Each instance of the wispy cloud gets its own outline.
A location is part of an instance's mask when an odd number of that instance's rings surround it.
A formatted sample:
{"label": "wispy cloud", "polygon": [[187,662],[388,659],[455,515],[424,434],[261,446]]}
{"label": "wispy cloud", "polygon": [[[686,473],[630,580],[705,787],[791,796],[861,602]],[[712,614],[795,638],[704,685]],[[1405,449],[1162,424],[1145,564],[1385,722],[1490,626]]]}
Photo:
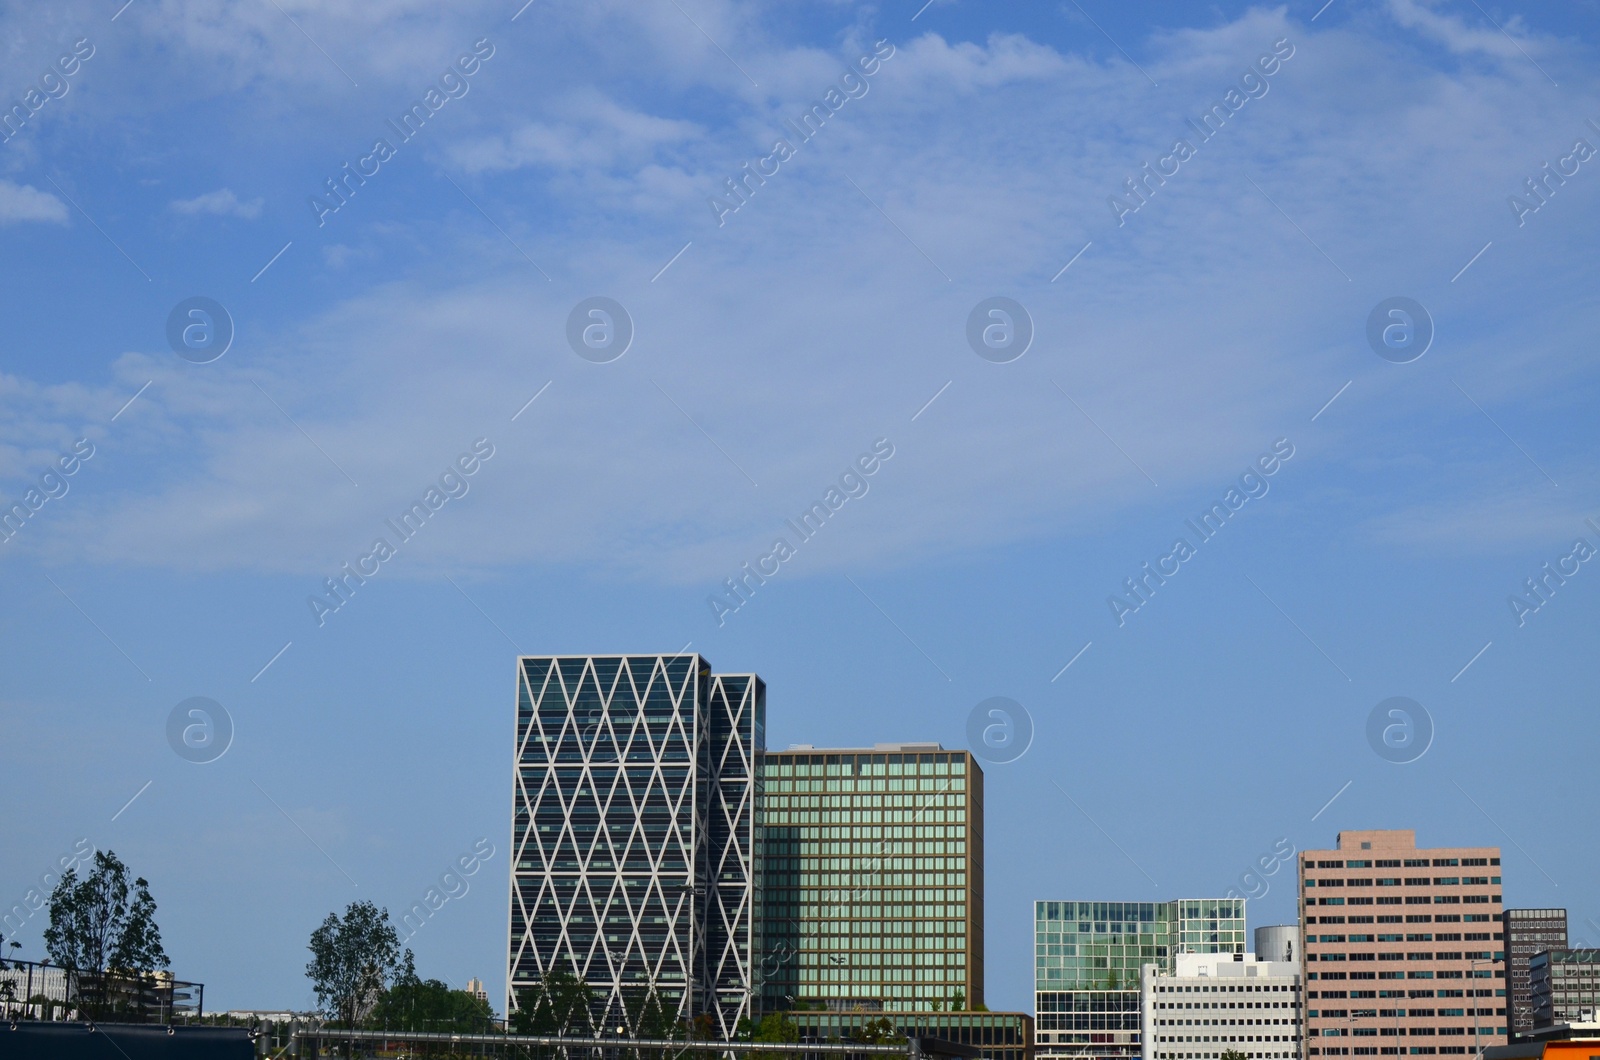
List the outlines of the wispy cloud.
{"label": "wispy cloud", "polygon": [[261,215],[264,200],[260,197],[242,202],[230,188],[223,188],[189,199],[172,201],[169,205],[171,210],[179,214],[191,216],[201,215],[232,216],[247,219],[255,219]]}
{"label": "wispy cloud", "polygon": [[[1520,19],[1513,17],[1498,28],[1487,22],[1487,16],[1474,20],[1478,25],[1469,25],[1468,20],[1456,15],[1438,12],[1427,0],[1389,0],[1389,8],[1392,15],[1402,26],[1419,31],[1457,54],[1479,54],[1506,60],[1523,60],[1529,57],[1529,50],[1538,50],[1538,43],[1524,34],[1517,38],[1512,35],[1521,30]],[[1472,8],[1456,8],[1470,12]]]}
{"label": "wispy cloud", "polygon": [[[1088,416],[1172,495],[1204,490],[1357,380],[1315,427],[1393,437],[1389,417],[1426,415],[1440,435],[1458,431],[1484,448],[1486,463],[1520,461],[1452,387],[1412,394],[1398,413],[1364,370],[1390,369],[1360,344],[1360,322],[1379,299],[1435,275],[1423,294],[1471,379],[1555,390],[1593,365],[1582,344],[1475,342],[1549,275],[1527,257],[1562,253],[1596,209],[1576,194],[1552,200],[1569,222],[1541,229],[1542,245],[1506,239],[1454,289],[1447,284],[1464,257],[1511,222],[1502,197],[1525,177],[1514,159],[1541,156],[1549,136],[1520,118],[1544,90],[1508,68],[1439,69],[1411,40],[1377,40],[1351,29],[1309,31],[1279,10],[1254,9],[1225,24],[1131,42],[1175,104],[1129,106],[1130,69],[1012,34],[974,42],[909,32],[863,96],[778,171],[746,184],[749,201],[725,231],[706,204],[743,160],[758,156],[858,51],[768,47],[749,61],[774,94],[694,105],[703,88],[686,60],[678,82],[626,79],[538,94],[558,73],[507,51],[457,140],[441,141],[409,180],[445,192],[393,216],[379,211],[377,183],[351,200],[362,227],[311,259],[352,279],[311,315],[291,314],[252,333],[258,381],[362,487],[357,493],[245,378],[220,372],[165,386],[159,345],[121,367],[132,386],[159,380],[119,431],[151,431],[151,454],[188,439],[180,458],[150,462],[137,486],[61,512],[50,547],[107,562],[303,571],[345,555],[462,439],[487,434],[502,451],[463,509],[476,513],[442,530],[407,571],[531,563],[589,563],[673,582],[713,576],[769,534],[774,515],[803,509],[831,468],[881,432],[903,453],[873,489],[896,492],[895,504],[868,505],[813,567],[894,563],[1104,525],[1153,502],[1151,487]],[[1300,48],[1270,87],[1121,227],[1106,201],[1236,82],[1240,72],[1283,37]],[[616,296],[639,325],[636,349],[601,373],[567,349],[561,323],[583,295]],[[961,328],[972,305],[999,292],[1020,300],[1036,319],[1035,348],[1000,372],[968,350]],[[1427,498],[1376,490],[1353,518],[1373,537],[1406,549],[1436,533]],[[526,288],[527,263],[430,166],[472,173],[471,195],[559,283]],[[362,290],[357,267],[422,248],[449,273],[401,276]],[[1559,327],[1582,333],[1596,310],[1576,288]],[[184,210],[248,208],[226,187],[185,203]],[[707,442],[707,433],[762,485],[758,498]],[[686,492],[674,485],[685,467],[705,468],[707,488]],[[1489,492],[1484,527],[1519,518]],[[1356,296],[1305,237],[1326,248],[1361,288]],[[651,379],[680,400],[705,435],[662,399]],[[509,417],[549,380],[551,392],[513,424]],[[1500,269],[1495,300],[1469,284]],[[1048,281],[1091,240],[1094,248],[1054,285]],[[1396,189],[1401,172],[1428,172],[1425,185]],[[1570,456],[1528,443],[1566,472]],[[1061,401],[1055,377],[1089,416]],[[948,285],[916,248],[950,270]],[[693,245],[655,285],[664,261]]]}

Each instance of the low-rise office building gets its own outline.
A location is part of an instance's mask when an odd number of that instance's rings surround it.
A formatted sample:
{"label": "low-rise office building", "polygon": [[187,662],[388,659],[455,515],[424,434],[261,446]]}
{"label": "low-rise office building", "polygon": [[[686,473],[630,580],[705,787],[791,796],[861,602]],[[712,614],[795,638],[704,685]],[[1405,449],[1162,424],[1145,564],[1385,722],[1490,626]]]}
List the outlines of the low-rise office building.
{"label": "low-rise office building", "polygon": [[1534,1031],[1517,1042],[1484,1050],[1482,1060],[1585,1060],[1600,1053],[1600,1023],[1591,1022],[1562,1024]]}
{"label": "low-rise office building", "polygon": [[1144,964],[1155,963],[1162,971],[1173,971],[1178,953],[1242,955],[1246,952],[1244,898],[1222,898],[1148,902],[1043,901],[1035,902],[1035,997],[1039,1054],[1047,1060],[1130,1060],[1141,1056],[1140,974]]}
{"label": "low-rise office building", "polygon": [[1593,1022],[1600,1007],[1600,948],[1551,950],[1534,955],[1529,961],[1530,991],[1534,1026],[1536,1030],[1563,1023]]}
{"label": "low-rise office building", "polygon": [[1238,1052],[1251,1060],[1296,1060],[1300,1055],[1301,986],[1298,962],[1260,961],[1252,954],[1237,955],[1184,953],[1176,956],[1174,971],[1169,974],[1153,963],[1142,969],[1142,1060],[1217,1060],[1228,1051]]}
{"label": "low-rise office building", "polygon": [[787,1014],[800,1028],[800,1043],[819,1043],[857,1039],[865,1022],[886,1018],[894,1025],[898,1035],[910,1038],[935,1038],[979,1049],[984,1060],[1034,1060],[1034,1018],[1026,1013],[958,1011],[953,1012],[877,1010],[858,1008],[850,1011],[794,1011]]}

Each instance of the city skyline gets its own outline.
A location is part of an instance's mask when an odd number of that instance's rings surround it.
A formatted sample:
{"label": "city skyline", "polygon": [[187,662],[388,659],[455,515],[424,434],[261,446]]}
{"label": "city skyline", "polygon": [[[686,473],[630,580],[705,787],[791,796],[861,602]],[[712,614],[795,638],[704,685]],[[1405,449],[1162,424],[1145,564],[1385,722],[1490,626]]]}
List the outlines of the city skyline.
{"label": "city skyline", "polygon": [[[970,754],[983,779],[982,949],[936,967],[981,973],[984,1004],[1033,1012],[1037,901],[1245,900],[1247,927],[1297,923],[1299,856],[1359,830],[1412,830],[1425,846],[1500,848],[1504,908],[1566,909],[1572,946],[1600,943],[1600,853],[1572,830],[1592,749],[1600,538],[1593,410],[1600,398],[1593,246],[1600,191],[1600,7],[1450,0],[982,3],[977,0],[543,0],[317,2],[67,0],[0,10],[0,264],[10,293],[0,343],[0,774],[12,794],[0,835],[5,957],[44,958],[41,886],[95,850],[112,850],[150,884],[173,973],[219,1010],[309,1008],[306,941],[328,913],[365,900],[389,910],[422,975],[506,998],[513,824],[514,659],[642,649],[765,681],[767,748],[928,744]],[[698,936],[727,968],[754,961],[729,906]],[[1536,765],[1546,800],[1516,798]]]}
{"label": "city skyline", "polygon": [[[830,754],[837,758],[840,754],[853,755],[876,756],[881,759],[885,754],[906,751],[925,754],[931,751],[947,755],[951,753],[965,756],[976,766],[976,762],[965,750],[956,748],[948,749],[934,743],[921,743],[902,741],[893,743],[879,743],[873,747],[863,748],[820,746],[809,744],[793,744],[782,750],[767,749],[764,753],[778,761],[793,761],[795,756],[803,756],[807,761],[813,758],[824,759]],[[560,709],[569,712],[567,720],[571,729],[571,719],[581,714],[589,718],[589,724],[583,735],[586,742],[584,754],[599,754],[600,745],[606,741],[600,730],[608,726],[606,709],[596,706],[600,701],[594,699],[593,691],[585,693],[579,696],[576,684],[571,692],[572,702],[564,703]],[[681,660],[684,664],[682,679],[690,675],[690,661],[701,659],[696,653],[672,652],[650,656],[614,655],[610,656],[572,655],[542,657],[550,661],[565,659],[574,661],[581,666],[588,666],[590,677],[586,679],[592,682],[594,661],[600,659],[610,658],[614,664],[624,660],[637,658],[638,661],[658,661]],[[1249,944],[1243,941],[1260,928],[1272,928],[1270,924],[1256,923],[1256,917],[1252,916],[1247,920],[1245,915],[1249,908],[1249,901],[1242,897],[1229,900],[1238,906],[1240,914],[1234,922],[1238,925],[1236,930],[1230,929],[1228,944],[1233,952],[1253,952]],[[717,691],[706,696],[708,704],[714,699],[720,703],[728,698],[721,692],[721,682],[726,678],[732,676],[742,680],[753,680],[760,687],[758,695],[763,706],[758,715],[752,715],[760,718],[759,727],[765,732],[765,712],[764,705],[766,693],[764,683],[753,675],[711,675],[705,668],[706,664],[702,661],[700,670],[702,678],[710,677],[716,685]],[[1299,861],[1307,851],[1285,851],[1278,848],[1276,857],[1262,858],[1256,868],[1264,879],[1276,876],[1280,867],[1288,865],[1290,858]],[[1003,1008],[992,1006],[996,1011],[1023,1011],[1037,1014],[1037,991],[1042,988],[1035,982],[1035,1004],[1006,1006]],[[1132,977],[1112,988],[1137,996],[1139,990],[1137,972]],[[1173,908],[1196,903],[1167,899],[1169,900],[1142,903],[1146,907],[1156,907],[1167,906]],[[1040,1036],[1037,1046],[1041,1056],[1052,1055],[1049,1043],[1052,1037],[1048,1032]],[[749,974],[755,982],[759,993],[763,976],[758,966],[760,958],[751,964]],[[627,744],[628,738],[621,727],[615,731],[624,734],[614,737],[614,743],[605,745],[620,749]],[[1031,903],[1034,908],[1036,920],[1045,905],[1060,905],[1060,902],[1049,902],[1043,899],[1036,899]],[[13,928],[13,933],[7,937],[16,937],[14,929],[18,926],[17,909],[13,907],[11,919],[7,921],[7,927]],[[753,820],[759,818],[760,807],[764,805],[776,805],[776,802],[769,803],[766,799],[759,799],[756,804],[756,812],[751,815]],[[898,840],[878,843],[879,847],[891,849],[908,841]],[[37,914],[33,914],[21,920],[21,926],[25,929],[29,923],[44,918]],[[1168,957],[1169,961],[1178,954],[1186,952],[1181,944],[1175,944]],[[403,906],[393,910],[394,919],[399,923],[407,911]],[[413,927],[410,933],[403,936],[408,942],[415,936],[416,930],[427,921],[423,920]],[[1130,957],[1126,968],[1136,968],[1140,962],[1139,957]],[[1173,938],[1190,939],[1190,933],[1174,931]],[[1360,832],[1350,829],[1345,829],[1341,832],[1347,832],[1353,836],[1359,834],[1372,835],[1373,831]],[[1493,858],[1495,865],[1495,872],[1499,870],[1499,859],[1498,848],[1492,848],[1496,852]],[[1114,904],[1119,906],[1124,903],[1095,902],[1082,904],[1101,906]],[[1206,953],[1211,952],[1203,947],[1197,947],[1186,951],[1196,953]],[[556,741],[558,749],[561,737],[552,736],[547,739]],[[541,657],[520,657],[519,665],[530,659]],[[484,880],[491,885],[487,889],[492,893],[494,889],[493,880]],[[513,845],[519,841],[514,828],[512,837]],[[1207,900],[1207,905],[1216,904],[1217,899]],[[1128,1010],[1130,1015],[1137,1014],[1137,1008]],[[589,707],[585,707],[580,704],[594,700]],[[1141,903],[1130,903],[1131,908],[1138,908]],[[1305,926],[1303,922],[1298,924],[1299,930],[1304,931]],[[1502,1003],[1507,1004],[1509,1013],[1510,999],[1504,999]],[[824,1001],[828,998],[818,996],[815,1001]],[[410,905],[413,911],[418,907],[416,902]],[[1562,909],[1553,911],[1564,915],[1566,911]],[[554,668],[550,672],[550,679],[554,680]],[[1412,830],[1400,830],[1400,834],[1405,834]],[[761,950],[761,954],[765,955],[771,950]],[[1500,915],[1497,906],[1494,916]],[[1193,939],[1200,939],[1200,935],[1193,935]],[[1269,863],[1275,863],[1274,867],[1268,868]],[[1534,910],[1530,912],[1540,913],[1544,911]],[[474,978],[467,982],[480,981]],[[1181,917],[1175,924],[1183,922]],[[484,860],[492,860],[492,851],[490,857]],[[761,918],[756,916],[755,920],[759,922]],[[1500,943],[1496,942],[1494,946],[1499,947]],[[749,1012],[748,1008],[739,1011]],[[1500,885],[1495,884],[1497,892]],[[1383,830],[1378,830],[1378,834],[1382,834]],[[763,940],[763,945],[770,940]],[[519,800],[523,796],[519,792]],[[758,937],[755,933],[750,937]],[[1580,934],[1579,941],[1584,937]],[[625,719],[625,715],[618,716]],[[576,729],[572,735],[576,736]],[[1268,959],[1263,956],[1261,960]],[[1499,930],[1498,924],[1495,930]]]}

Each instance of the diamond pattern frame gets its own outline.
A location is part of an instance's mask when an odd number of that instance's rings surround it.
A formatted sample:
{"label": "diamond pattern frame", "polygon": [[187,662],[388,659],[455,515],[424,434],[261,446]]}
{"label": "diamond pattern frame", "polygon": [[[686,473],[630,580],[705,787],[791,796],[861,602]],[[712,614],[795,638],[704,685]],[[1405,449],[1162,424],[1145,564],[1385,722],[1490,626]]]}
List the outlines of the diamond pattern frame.
{"label": "diamond pattern frame", "polygon": [[706,770],[711,792],[708,820],[708,888],[706,916],[707,982],[724,1037],[731,1037],[739,1020],[752,1015],[752,970],[761,953],[759,871],[762,855],[756,811],[760,796],[761,758],[765,750],[765,685],[757,675],[713,675],[708,700],[709,733]]}
{"label": "diamond pattern frame", "polygon": [[518,993],[560,968],[587,982],[595,992],[602,1027],[626,1022],[626,998],[654,988],[668,1007],[684,1017],[693,1016],[702,990],[704,941],[697,891],[703,889],[706,782],[699,767],[705,733],[703,702],[710,671],[698,655],[525,657],[519,660],[510,934],[508,958],[509,1011]]}

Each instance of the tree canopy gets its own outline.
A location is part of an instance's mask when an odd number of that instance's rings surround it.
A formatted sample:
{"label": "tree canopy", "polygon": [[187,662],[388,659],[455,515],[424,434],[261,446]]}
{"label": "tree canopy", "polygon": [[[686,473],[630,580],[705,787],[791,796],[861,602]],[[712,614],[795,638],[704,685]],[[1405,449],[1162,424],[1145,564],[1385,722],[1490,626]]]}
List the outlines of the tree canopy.
{"label": "tree canopy", "polygon": [[380,909],[368,900],[349,904],[343,918],[331,912],[312,934],[308,946],[314,957],[305,968],[326,1017],[354,1029],[377,1005],[391,982],[415,980],[414,961],[410,949],[401,951],[399,940],[386,909]]}
{"label": "tree canopy", "polygon": [[64,871],[49,900],[49,925],[43,935],[50,960],[66,970],[80,1008],[93,1019],[110,1014],[117,996],[111,980],[124,977],[136,981],[170,966],[155,919],[156,906],[144,878],[135,878],[130,886],[127,867],[112,851],[95,851],[92,870],[80,880],[74,867]]}
{"label": "tree canopy", "polygon": [[518,1007],[511,1015],[510,1021],[513,1031],[522,1034],[542,1035],[583,1036],[593,1034],[592,1017],[594,997],[590,987],[567,970],[556,970],[547,974],[543,981],[517,995]]}
{"label": "tree canopy", "polygon": [[900,1036],[894,1022],[885,1015],[865,1021],[855,1039],[862,1044],[880,1045],[889,1044],[897,1045],[905,1043],[906,1039]]}
{"label": "tree canopy", "polygon": [[438,979],[420,979],[408,968],[400,974],[392,986],[381,995],[367,1021],[372,1029],[430,1032],[484,1032],[492,1028],[493,1010],[487,1001],[465,991],[454,989]]}
{"label": "tree canopy", "polygon": [[799,1025],[782,1012],[775,1012],[761,1017],[751,1028],[749,1037],[751,1041],[762,1043],[785,1044],[798,1042],[800,1035]]}
{"label": "tree canopy", "polygon": [[660,1040],[680,1037],[680,1029],[676,1012],[660,995],[652,982],[642,993],[633,993],[624,997],[624,1003],[632,1034],[635,1038]]}

